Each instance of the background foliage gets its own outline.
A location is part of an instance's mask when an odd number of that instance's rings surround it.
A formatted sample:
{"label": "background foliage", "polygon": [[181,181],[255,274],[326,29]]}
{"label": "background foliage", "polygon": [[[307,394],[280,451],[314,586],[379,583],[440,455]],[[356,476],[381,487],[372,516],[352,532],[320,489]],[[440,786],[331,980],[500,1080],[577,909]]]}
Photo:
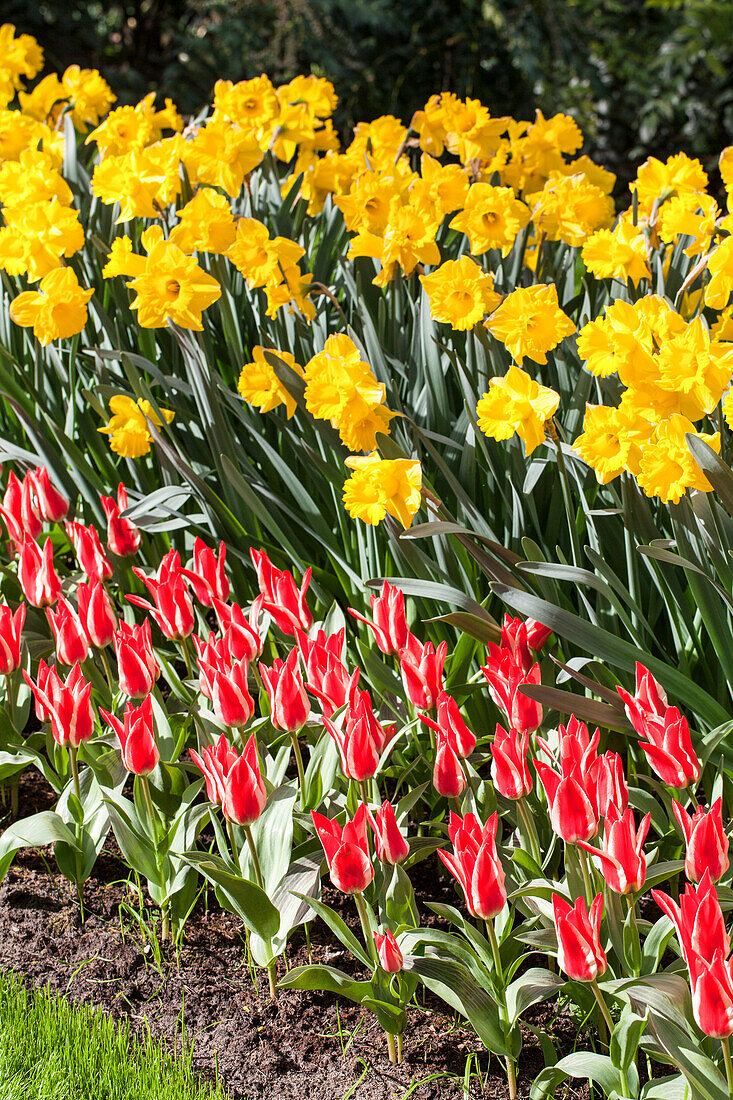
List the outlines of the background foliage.
{"label": "background foliage", "polygon": [[634,175],[632,164],[647,155],[665,155],[672,146],[702,158],[709,169],[733,130],[733,3],[729,0],[154,0],[124,0],[110,3],[84,0],[7,0],[2,16],[38,38],[46,50],[49,69],[60,69],[81,59],[101,70],[123,102],[134,101],[151,88],[174,97],[184,111],[194,112],[208,101],[216,78],[240,79],[266,72],[278,83],[308,71],[331,78],[342,97],[336,121],[346,130],[356,121],[391,112],[408,121],[417,105],[442,88],[481,99],[494,113],[533,118],[535,105],[547,113],[566,110],[575,116],[587,138],[588,151],[620,176],[619,187]]}

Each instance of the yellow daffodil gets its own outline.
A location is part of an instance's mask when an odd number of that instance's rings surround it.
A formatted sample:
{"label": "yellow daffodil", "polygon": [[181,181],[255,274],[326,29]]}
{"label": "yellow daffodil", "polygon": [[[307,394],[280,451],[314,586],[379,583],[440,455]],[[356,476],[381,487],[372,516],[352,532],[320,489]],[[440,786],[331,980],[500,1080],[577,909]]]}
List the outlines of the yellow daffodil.
{"label": "yellow daffodil", "polygon": [[687,434],[694,434],[718,452],[720,448],[720,433],[712,435],[695,432],[694,425],[682,415],[676,414],[658,423],[654,434],[642,450],[637,479],[640,486],[649,497],[657,497],[664,502],[677,503],[688,489],[696,489],[707,492],[712,491],[712,486],[694,459],[689,449],[686,438]]}
{"label": "yellow daffodil", "polygon": [[203,251],[219,254],[226,253],[235,241],[236,227],[229,200],[224,196],[209,188],[204,187],[182,208],[178,210],[179,222],[171,232],[169,240],[187,254],[197,251]]}
{"label": "yellow daffodil", "polygon": [[469,190],[464,209],[451,220],[450,227],[468,235],[471,253],[480,255],[493,248],[501,249],[502,255],[507,255],[518,235],[530,221],[530,210],[521,200],[517,199],[512,189],[507,187],[495,187],[487,183],[476,183]]}
{"label": "yellow daffodil", "polygon": [[493,277],[487,273],[472,259],[465,254],[457,261],[447,261],[429,275],[419,277],[429,299],[431,315],[437,321],[450,324],[456,330],[470,329],[498,307],[502,299],[494,290]]}
{"label": "yellow daffodil", "polygon": [[545,438],[545,426],[555,413],[559,403],[559,395],[551,389],[540,385],[525,372],[513,365],[504,377],[491,378],[488,390],[479,401],[476,410],[479,428],[488,436],[497,440],[505,440],[517,433],[524,443],[527,456],[531,455]]}
{"label": "yellow daffodil", "polygon": [[[136,402],[130,397],[123,395],[114,395],[109,402],[109,408],[113,415],[107,425],[97,430],[108,435],[112,451],[125,458],[140,458],[149,452],[153,437],[150,431],[148,421],[152,422],[158,428],[162,426],[163,422],[154,410],[150,402],[141,398]],[[173,411],[159,408],[166,423],[171,423],[175,415]]]}
{"label": "yellow daffodil", "polygon": [[384,384],[378,382],[369,364],[362,360],[358,350],[348,335],[340,334],[329,337],[322,351],[306,363],[304,375],[306,383],[305,394],[306,408],[315,418],[327,420],[337,429],[345,446],[352,451],[374,450],[377,434],[389,434],[389,423],[394,414],[383,404],[386,392]]}
{"label": "yellow daffodil", "polygon": [[88,314],[87,303],[93,294],[93,290],[80,288],[75,272],[70,267],[55,268],[41,279],[38,290],[21,293],[11,303],[9,312],[11,318],[16,324],[26,327],[33,327],[34,334],[43,346],[56,339],[67,338],[80,332],[86,323]]}
{"label": "yellow daffodil", "polygon": [[252,349],[253,361],[243,366],[238,382],[238,390],[244,400],[258,408],[261,413],[266,413],[283,404],[288,418],[292,417],[297,407],[297,402],[280,380],[266,355],[268,350],[300,376],[304,375],[303,368],[297,364],[290,353],[256,346]]}
{"label": "yellow daffodil", "polygon": [[371,525],[378,525],[388,514],[398,520],[405,529],[409,528],[413,518],[420,506],[422,486],[422,473],[419,461],[406,459],[384,460],[375,453],[367,456],[354,456],[346,460],[346,465],[354,471],[344,484],[343,498],[346,509],[350,516]]}
{"label": "yellow daffodil", "polygon": [[516,361],[521,364],[526,356],[538,364],[546,363],[546,353],[557,346],[564,338],[575,331],[575,325],[559,307],[556,284],[540,284],[525,288],[520,288],[508,295],[486,323],[490,332],[506,346]]}
{"label": "yellow daffodil", "polygon": [[599,279],[609,278],[628,279],[636,286],[643,278],[650,278],[650,274],[646,241],[639,229],[629,222],[621,221],[614,230],[602,229],[592,235],[583,246],[582,257],[586,268]]}
{"label": "yellow daffodil", "polygon": [[541,191],[526,197],[530,207],[537,234],[543,233],[550,240],[561,240],[573,246],[581,246],[593,232],[612,226],[614,215],[614,204],[612,198],[599,187],[589,182],[583,174],[564,176],[555,176],[549,180]]}

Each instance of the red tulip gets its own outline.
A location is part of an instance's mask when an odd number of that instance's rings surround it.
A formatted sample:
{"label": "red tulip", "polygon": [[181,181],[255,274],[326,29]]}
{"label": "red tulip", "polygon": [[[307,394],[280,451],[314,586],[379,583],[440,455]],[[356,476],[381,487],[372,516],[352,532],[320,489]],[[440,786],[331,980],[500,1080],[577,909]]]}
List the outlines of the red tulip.
{"label": "red tulip", "polygon": [[623,770],[623,761],[617,753],[606,752],[590,763],[588,770],[588,790],[598,817],[606,817],[612,805],[619,814],[624,812],[628,806],[628,788]]}
{"label": "red tulip", "polygon": [[126,704],[124,715],[124,722],[100,707],[100,713],[109,727],[116,733],[120,744],[123,763],[129,772],[142,776],[150,775],[155,769],[160,759],[154,735],[152,704],[152,696],[148,695],[140,706],[135,707],[131,701]]}
{"label": "red tulip", "polygon": [[668,707],[665,692],[647,669],[637,663],[636,670],[636,692],[634,696],[619,686],[617,690],[625,705],[626,713],[636,732],[645,739],[639,742],[651,766],[663,782],[671,787],[682,788],[698,782],[701,772],[701,767],[692,745],[688,723],[676,707]]}
{"label": "red tulip", "polygon": [[87,584],[80,583],[77,587],[77,598],[79,610],[79,616],[86,634],[91,644],[99,648],[103,648],[111,643],[117,629],[117,619],[112,602],[103,584],[98,581],[94,581]]}
{"label": "red tulip", "polygon": [[373,595],[369,597],[374,621],[369,620],[352,608],[347,609],[352,616],[366,625],[374,634],[377,646],[383,653],[399,655],[407,644],[409,633],[405,616],[404,592],[391,585],[385,579],[379,596]]}
{"label": "red tulip", "polygon": [[545,627],[534,619],[525,620],[505,614],[502,627],[500,648],[510,650],[527,673],[535,661],[533,654],[540,652],[553,632],[550,628]]}
{"label": "red tulip", "polygon": [[[542,760],[533,762],[546,794],[552,828],[567,843],[575,843],[580,840],[589,840],[597,831],[598,825],[591,768],[596,759],[596,750],[600,734],[596,729],[593,739],[589,739],[587,727],[572,715],[567,727],[558,726],[560,765],[559,773]],[[552,751],[545,741],[538,739],[539,746],[552,758]]]}
{"label": "red tulip", "polygon": [[43,523],[33,493],[33,483],[30,476],[26,475],[21,483],[13,471],[10,471],[2,506],[10,537],[17,543],[22,542],[24,533],[33,539],[37,539],[42,529]]}
{"label": "red tulip", "polygon": [[107,521],[107,547],[109,551],[119,557],[132,557],[137,553],[142,539],[142,534],[139,528],[129,519],[120,514],[128,508],[128,498],[125,486],[121,482],[118,487],[116,502],[113,497],[101,496],[101,502]]}
{"label": "red tulip", "polygon": [[258,628],[262,600],[259,596],[252,604],[247,617],[239,604],[228,604],[214,598],[213,604],[227,648],[234,660],[246,659],[249,663],[262,653],[263,644]]}
{"label": "red tulip", "polygon": [[52,606],[61,596],[61,585],[53,564],[53,546],[50,538],[46,538],[42,552],[36,541],[25,534],[20,551],[18,570],[18,580],[26,600],[34,606],[42,608]]}
{"label": "red tulip", "polygon": [[733,1034],[733,960],[725,960],[722,951],[718,951],[709,961],[692,952],[689,959],[693,1012],[697,1024],[706,1035],[719,1038],[726,1038]]}
{"label": "red tulip", "polygon": [[727,958],[731,945],[723,915],[709,871],[705,871],[697,887],[687,885],[678,905],[667,895],[657,890],[651,890],[654,900],[675,926],[682,953],[689,967],[692,952],[709,961],[720,951]]}
{"label": "red tulip", "polygon": [[71,665],[83,662],[87,658],[89,651],[89,641],[79,616],[68,600],[61,596],[58,601],[56,609],[47,608],[46,613],[54,638],[57,659],[60,664]]}
{"label": "red tulip", "polygon": [[226,547],[223,541],[220,543],[218,556],[197,536],[194,545],[192,568],[181,571],[189,582],[196,598],[205,606],[213,606],[214,600],[225,602],[229,598],[230,585],[225,573]]}
{"label": "red tulip", "polygon": [[467,813],[463,819],[452,811],[450,817],[449,834],[454,850],[453,854],[439,849],[438,856],[461,885],[469,912],[475,917],[488,920],[498,915],[504,908],[507,898],[504,872],[496,848],[496,834],[498,826],[498,814],[494,813],[483,828],[474,813]]}
{"label": "red tulip", "polygon": [[80,667],[77,663],[67,676],[66,681],[62,681],[56,669],[52,668],[47,674],[43,688],[38,682],[34,683],[24,670],[23,675],[35,698],[41,705],[45,714],[50,718],[53,738],[59,745],[76,748],[93,735],[94,719],[91,698],[92,685],[84,680]]}
{"label": "red tulip", "polygon": [[248,665],[246,660],[233,662],[227,653],[217,653],[216,647],[210,643],[204,650],[208,657],[198,656],[198,665],[201,676],[200,684],[206,687],[202,692],[211,702],[217,719],[225,725],[234,728],[242,727],[249,721],[254,712],[254,701],[248,690]]}
{"label": "red tulip", "polygon": [[488,684],[490,695],[496,706],[504,712],[510,727],[522,732],[533,732],[538,729],[542,721],[542,706],[521,692],[521,687],[526,684],[539,684],[541,680],[540,666],[536,663],[526,672],[510,649],[502,649],[490,643],[487,664],[481,668]]}
{"label": "red tulip", "polygon": [[529,732],[520,733],[514,729],[507,731],[498,723],[491,748],[492,754],[491,774],[494,785],[501,795],[512,800],[517,800],[530,794],[533,788],[533,782],[527,764],[527,754],[529,742]]}
{"label": "red tulip", "polygon": [[155,657],[152,645],[150,622],[146,619],[142,626],[131,626],[122,620],[113,639],[117,658],[119,686],[121,691],[133,699],[139,699],[150,693],[160,674],[160,668]]}
{"label": "red tulip", "polygon": [[262,779],[254,734],[249,738],[240,757],[222,734],[215,746],[205,746],[200,756],[195,750],[191,750],[191,757],[206,779],[207,796],[211,802],[220,805],[226,819],[240,825],[249,826],[259,817],[266,803],[266,790]]}
{"label": "red tulip", "polygon": [[133,567],[133,573],[145,584],[155,604],[137,596],[127,595],[127,600],[134,605],[146,610],[152,615],[164,635],[171,640],[179,641],[185,638],[192,632],[194,624],[194,613],[192,600],[182,571],[178,552],[172,550],[167,553],[161,561],[155,576],[149,578],[139,567]]}
{"label": "red tulip", "polygon": [[371,778],[375,775],[381,755],[387,743],[387,734],[373,714],[371,697],[367,691],[360,691],[356,689],[358,670],[352,679],[353,687],[349,695],[349,705],[340,726],[336,726],[330,719],[324,716],[324,724],[339,748],[344,776],[359,781]]}
{"label": "red tulip", "polygon": [[[39,690],[39,693],[34,692],[34,704],[35,714],[38,721],[43,723],[49,721],[51,716],[48,709],[42,700],[45,696],[46,685],[51,671],[51,669],[42,658],[39,662],[36,677],[36,686]],[[25,671],[23,674],[27,681]]]}
{"label": "red tulip", "polygon": [[344,646],[345,632],[343,628],[328,637],[323,630],[319,630],[316,639],[309,639],[300,629],[296,633],[298,647],[306,673],[306,688],[319,699],[324,717],[330,718],[334,712],[342,707],[347,701],[351,676],[341,658]]}
{"label": "red tulip", "polygon": [[420,716],[422,722],[430,727],[437,733],[442,733],[447,739],[454,753],[461,758],[468,758],[475,749],[476,738],[463,720],[456,700],[445,692],[441,691],[437,698],[437,722],[424,715]]}
{"label": "red tulip", "polygon": [[370,859],[366,826],[368,810],[365,804],[361,803],[352,820],[347,822],[342,828],[335,820],[330,820],[315,811],[311,812],[313,823],[324,850],[332,883],[337,889],[346,894],[362,893],[373,879],[373,867]]}
{"label": "red tulip", "polygon": [[306,721],[310,712],[310,704],[306,694],[298,662],[299,657],[298,650],[293,648],[286,661],[276,658],[271,668],[259,663],[259,671],[270,701],[270,719],[276,729],[293,733],[302,728]]}
{"label": "red tulip", "polygon": [[729,868],[728,848],[729,840],[723,829],[722,814],[722,801],[719,797],[706,814],[699,806],[692,817],[676,800],[672,803],[675,816],[685,838],[686,848],[685,871],[687,878],[694,882],[699,882],[707,870],[713,883],[717,882]]}
{"label": "red tulip", "polygon": [[434,766],[432,776],[433,786],[438,794],[446,798],[459,798],[463,793],[468,782],[459,757],[454,750],[449,739],[443,732],[439,731],[436,738],[436,748]]}
{"label": "red tulip", "polygon": [[72,542],[81,569],[86,574],[90,581],[96,580],[101,582],[112,577],[114,571],[111,563],[104,553],[96,528],[92,525],[86,526],[82,523],[76,522],[66,522],[65,527],[68,538]]}
{"label": "red tulip", "polygon": [[383,863],[394,865],[403,861],[409,853],[410,847],[408,842],[401,832],[397,824],[393,807],[390,802],[385,802],[373,813],[369,811],[369,822],[374,832],[377,858]]}
{"label": "red tulip", "polygon": [[20,667],[21,659],[21,642],[27,607],[26,603],[21,603],[14,614],[8,605],[0,606],[0,674],[8,675]]}
{"label": "red tulip", "polygon": [[578,898],[573,908],[559,895],[553,894],[552,898],[554,919],[558,942],[558,966],[573,980],[584,982],[593,982],[608,969],[606,956],[600,944],[600,930],[603,908],[603,895],[599,894],[594,898],[589,913],[584,898]]}
{"label": "red tulip", "polygon": [[310,583],[312,572],[310,568],[304,573],[300,588],[296,586],[294,578],[290,572],[277,569],[272,563],[265,552],[251,548],[250,553],[257,575],[259,588],[263,598],[262,608],[269,614],[277,626],[283,633],[294,636],[297,628],[307,632],[314,621],[306,603],[305,595]]}
{"label": "red tulip", "polygon": [[394,935],[391,930],[387,930],[386,934],[380,935],[375,930],[374,935],[380,967],[388,974],[400,972],[403,968],[404,958]]}
{"label": "red tulip", "polygon": [[42,520],[46,522],[57,522],[65,518],[68,512],[69,503],[66,497],[54,487],[50,480],[48,469],[44,466],[35,468],[32,474],[27,475],[31,480],[39,514]]}
{"label": "red tulip", "polygon": [[407,642],[400,654],[402,679],[405,690],[412,704],[420,709],[431,710],[436,706],[438,698],[443,690],[443,669],[447,654],[447,642],[442,641],[436,649],[430,641],[424,645],[413,635],[409,633]]}
{"label": "red tulip", "polygon": [[599,850],[592,847],[584,841],[579,840],[577,845],[597,858],[600,863],[603,877],[610,889],[619,894],[635,893],[643,889],[646,876],[646,859],[644,851],[644,844],[650,825],[650,813],[645,816],[637,832],[635,825],[633,809],[628,809],[620,815],[615,806],[611,805],[604,823],[603,849]]}

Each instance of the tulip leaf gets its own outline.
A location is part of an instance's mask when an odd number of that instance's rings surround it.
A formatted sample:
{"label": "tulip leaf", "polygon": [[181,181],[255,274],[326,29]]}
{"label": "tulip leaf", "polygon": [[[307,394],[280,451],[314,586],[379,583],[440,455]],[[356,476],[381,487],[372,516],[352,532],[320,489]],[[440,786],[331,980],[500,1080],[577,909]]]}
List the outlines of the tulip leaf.
{"label": "tulip leaf", "polygon": [[565,983],[562,977],[544,968],[530,968],[508,986],[506,990],[506,1001],[510,1024],[513,1026],[526,1009],[553,996]]}
{"label": "tulip leaf", "polygon": [[488,992],[477,983],[465,967],[457,962],[430,957],[426,958],[412,956],[405,960],[405,968],[417,974],[425,986],[452,1007],[468,1018],[486,1049],[496,1054],[506,1056],[510,1054],[503,1034],[497,1005]]}
{"label": "tulip leaf", "polygon": [[4,878],[16,853],[24,847],[38,848],[59,842],[64,843],[79,852],[79,848],[74,833],[58,814],[50,809],[30,816],[7,827],[0,836],[0,882]]}
{"label": "tulip leaf", "polygon": [[327,925],[346,948],[353,955],[366,967],[371,970],[374,968],[374,963],[365,949],[348,927],[338,913],[329,906],[317,899],[308,897],[295,891],[292,891],[297,897],[308,904]]}
{"label": "tulip leaf", "polygon": [[[530,1093],[531,1100],[541,1100],[554,1094],[558,1087],[568,1078],[579,1079],[587,1079],[598,1085],[608,1097],[613,1093],[624,1097],[625,1091],[621,1073],[613,1064],[609,1056],[590,1052],[575,1052],[561,1059],[553,1066],[547,1067],[538,1075],[533,1084]],[[635,1067],[629,1075],[636,1077]]]}
{"label": "tulip leaf", "polygon": [[249,929],[267,941],[276,936],[280,927],[280,914],[267,895],[258,885],[232,873],[223,860],[219,856],[193,851],[181,853],[181,859],[195,869],[217,887],[233,912],[238,915]]}
{"label": "tulip leaf", "polygon": [[143,875],[149,882],[162,889],[163,883],[160,867],[157,862],[154,848],[149,838],[144,833],[130,803],[120,795],[113,795],[111,791],[105,790],[105,801],[115,837],[125,859],[132,869]]}
{"label": "tulip leaf", "polygon": [[697,1038],[671,1020],[652,1010],[648,1024],[649,1030],[671,1062],[678,1068],[688,1081],[696,1100],[730,1100],[728,1088],[725,1079],[713,1061],[702,1052]]}

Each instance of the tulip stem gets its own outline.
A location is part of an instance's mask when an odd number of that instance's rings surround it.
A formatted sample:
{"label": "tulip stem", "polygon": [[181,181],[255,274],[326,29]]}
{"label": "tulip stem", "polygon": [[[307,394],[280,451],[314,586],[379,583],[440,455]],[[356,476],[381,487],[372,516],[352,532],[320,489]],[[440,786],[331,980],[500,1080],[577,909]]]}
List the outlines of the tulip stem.
{"label": "tulip stem", "polygon": [[[506,1005],[506,996],[503,966],[501,960],[499,943],[497,938],[493,920],[487,919],[484,923],[488,939],[491,947],[500,995],[501,1015],[505,1033],[505,1038],[508,1039],[510,1030]],[[515,1100],[517,1094],[516,1065],[516,1060],[507,1054],[505,1061],[507,1080],[507,1084],[510,1100]]]}
{"label": "tulip stem", "polygon": [[729,1094],[733,1099],[733,1060],[731,1056],[730,1043],[729,1038],[725,1037],[721,1039],[721,1044],[725,1065]]}
{"label": "tulip stem", "polygon": [[232,852],[234,862],[239,868],[239,853],[232,822],[228,820],[226,822],[227,832]]}
{"label": "tulip stem", "polygon": [[609,1041],[614,1029],[614,1025],[607,1006],[596,979],[589,983],[601,1011],[603,1018],[608,1029]]}
{"label": "tulip stem", "polygon": [[181,638],[181,647],[185,662],[188,681],[194,679],[194,674],[190,650],[189,647],[189,641],[188,637]]}
{"label": "tulip stem", "polygon": [[365,780],[359,780],[358,783],[360,794],[361,800],[365,805],[365,806],[369,807],[370,801],[367,789]]}
{"label": "tulip stem", "polygon": [[156,860],[158,859],[157,846],[157,836],[156,819],[149,787],[148,777],[144,775],[139,776],[146,810],[149,820],[150,834],[156,849]]}
{"label": "tulip stem", "polygon": [[396,1065],[397,1059],[394,1036],[390,1032],[385,1032],[388,1048],[390,1064],[391,1063]]}
{"label": "tulip stem", "polygon": [[396,1036],[397,1054],[397,1063],[401,1064],[403,1060],[403,1034],[399,1032]]}
{"label": "tulip stem", "polygon": [[243,827],[252,858],[253,868],[257,885],[264,890],[264,880],[260,863],[250,825],[244,825]]}
{"label": "tulip stem", "polygon": [[[16,719],[15,710],[15,706],[13,678],[12,674],[8,674],[5,679],[6,693],[6,699],[9,721],[14,730],[15,728]],[[21,731],[16,731],[20,733]]]}
{"label": "tulip stem", "polygon": [[366,947],[375,970],[376,970],[379,964],[375,941],[373,936],[364,898],[362,892],[358,892],[353,895],[359,915]]}
{"label": "tulip stem", "polygon": [[539,844],[535,828],[525,802],[525,798],[519,798],[517,802],[518,811],[524,825],[524,828],[530,849],[530,853],[537,866],[542,867],[542,863],[539,848]]}
{"label": "tulip stem", "polygon": [[110,695],[110,699],[113,700],[115,693],[113,685],[113,680],[110,665],[108,661],[103,647],[99,649],[99,655],[103,670],[106,680]]}
{"label": "tulip stem", "polygon": [[587,904],[590,909],[595,894],[592,882],[590,869],[586,852],[576,845],[576,849],[581,867],[584,883]]}
{"label": "tulip stem", "polygon": [[301,810],[305,810],[306,795],[304,766],[298,738],[297,731],[291,731],[290,735],[296,761],[300,791],[300,804]]}
{"label": "tulip stem", "polygon": [[[75,793],[81,809],[82,804],[80,783],[76,747],[69,743],[68,749]],[[77,894],[80,910],[81,924],[85,923],[84,908],[81,860],[82,854],[78,849],[75,855],[76,881]],[[75,836],[78,846],[81,840],[81,825],[76,819],[75,814]]]}

